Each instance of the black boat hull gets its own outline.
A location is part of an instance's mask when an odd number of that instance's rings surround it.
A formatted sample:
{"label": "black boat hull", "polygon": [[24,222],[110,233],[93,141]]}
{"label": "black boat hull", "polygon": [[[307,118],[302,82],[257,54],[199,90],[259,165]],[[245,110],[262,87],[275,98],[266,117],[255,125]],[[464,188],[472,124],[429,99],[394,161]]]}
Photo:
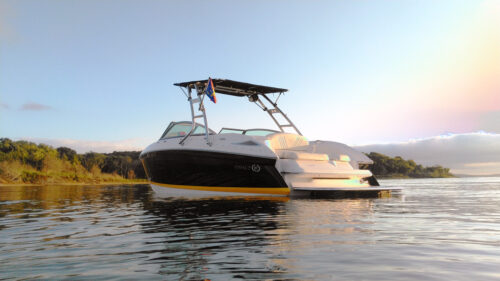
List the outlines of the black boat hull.
{"label": "black boat hull", "polygon": [[151,183],[161,187],[170,188],[202,191],[261,194],[278,194],[287,195],[290,191],[281,175],[275,167],[276,159],[255,157],[246,155],[239,155],[226,153],[188,150],[164,150],[146,153],[140,157]]}

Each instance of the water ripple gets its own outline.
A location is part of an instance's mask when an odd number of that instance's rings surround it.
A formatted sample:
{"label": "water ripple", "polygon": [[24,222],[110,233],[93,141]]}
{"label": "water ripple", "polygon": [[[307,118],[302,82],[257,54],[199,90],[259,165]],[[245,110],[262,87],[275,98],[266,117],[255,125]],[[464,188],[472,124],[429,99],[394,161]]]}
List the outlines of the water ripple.
{"label": "water ripple", "polygon": [[382,182],[390,186],[401,186],[406,189],[392,198],[275,200],[259,198],[255,199],[157,200],[147,186],[111,186],[107,187],[85,186],[0,187],[0,279],[62,279],[119,280],[123,279],[216,280],[354,280],[444,280],[499,280],[500,257],[497,250],[500,245],[500,178],[475,178],[477,179],[389,180]]}

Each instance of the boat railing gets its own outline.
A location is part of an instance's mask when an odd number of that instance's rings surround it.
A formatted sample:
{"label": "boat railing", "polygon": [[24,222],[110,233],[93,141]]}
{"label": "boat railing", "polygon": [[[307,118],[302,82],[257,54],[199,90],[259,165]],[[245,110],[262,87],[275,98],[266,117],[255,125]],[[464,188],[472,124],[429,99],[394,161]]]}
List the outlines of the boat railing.
{"label": "boat railing", "polygon": [[[293,129],[299,135],[303,135],[300,131],[285,113],[278,107],[277,102],[281,95],[288,90],[284,89],[264,86],[223,79],[212,79],[215,84],[215,92],[235,96],[248,97],[249,101],[253,102],[270,116],[281,132],[285,133],[287,128]],[[204,125],[208,129],[208,124],[205,107],[203,102],[206,95],[204,89],[208,84],[206,81],[196,81],[177,83],[173,85],[179,86],[186,96],[190,104],[191,114],[193,124],[190,132],[178,143],[183,145],[187,139],[191,136],[195,128],[196,119],[203,118]],[[211,147],[212,143],[207,129],[205,136],[207,144]],[[279,94],[274,102],[266,94]],[[192,89],[196,90],[197,95],[196,99],[192,97]],[[280,115],[285,120],[280,120],[276,117]],[[196,113],[195,104],[199,105]],[[263,101],[258,97],[263,96]],[[183,88],[188,89],[186,93]]]}
{"label": "boat railing", "polygon": [[[196,84],[194,84],[198,97],[193,99],[192,94],[192,87],[191,85],[187,87],[188,89],[187,94],[185,93],[188,98],[190,105],[192,120],[192,125],[191,129],[182,139],[179,144],[183,145],[186,140],[191,136],[194,131],[196,127],[196,119],[203,118],[205,128],[206,128],[205,132],[205,136],[207,145],[211,146],[213,144],[209,138],[208,121],[207,122],[206,111],[203,102],[205,97],[203,90]],[[195,116],[195,104],[199,104],[198,110],[199,114]]]}

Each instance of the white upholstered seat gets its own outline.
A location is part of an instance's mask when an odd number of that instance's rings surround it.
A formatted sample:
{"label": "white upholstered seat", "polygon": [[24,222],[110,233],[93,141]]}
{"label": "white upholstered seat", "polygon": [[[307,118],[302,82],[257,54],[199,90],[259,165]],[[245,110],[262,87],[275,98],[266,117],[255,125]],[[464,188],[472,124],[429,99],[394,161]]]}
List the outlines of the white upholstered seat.
{"label": "white upholstered seat", "polygon": [[266,137],[266,142],[271,149],[276,150],[296,149],[300,150],[300,147],[306,147],[309,145],[309,141],[303,136],[297,134],[283,133],[274,133]]}
{"label": "white upholstered seat", "polygon": [[297,151],[287,150],[275,150],[276,153],[280,159],[287,159],[304,160],[325,161],[329,161],[329,158],[327,154],[315,153],[310,153]]}

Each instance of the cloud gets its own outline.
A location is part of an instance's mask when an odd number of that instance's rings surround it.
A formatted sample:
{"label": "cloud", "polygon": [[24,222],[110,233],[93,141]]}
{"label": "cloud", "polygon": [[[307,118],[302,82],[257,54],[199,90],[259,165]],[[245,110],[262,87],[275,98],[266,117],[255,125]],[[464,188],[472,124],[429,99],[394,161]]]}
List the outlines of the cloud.
{"label": "cloud", "polygon": [[85,140],[63,139],[34,138],[23,138],[21,139],[33,142],[46,144],[55,147],[62,147],[60,146],[68,147],[75,150],[79,153],[94,152],[105,153],[109,153],[115,151],[140,151],[148,144],[148,140],[140,139],[136,138],[116,141],[97,141]]}
{"label": "cloud", "polygon": [[9,105],[4,103],[0,103],[0,109],[10,109]]}
{"label": "cloud", "polygon": [[400,156],[406,159],[413,159],[418,163],[426,166],[439,165],[450,168],[452,173],[474,175],[487,175],[500,174],[500,134],[481,132],[476,133],[454,134],[450,134],[421,139],[411,140],[407,142],[383,144],[377,144],[358,146],[355,148],[364,152],[377,152],[391,156]]}
{"label": "cloud", "polygon": [[26,103],[21,106],[21,110],[26,111],[38,111],[49,110],[54,109],[50,106],[41,104],[32,102],[27,102],[29,103]]}
{"label": "cloud", "polygon": [[500,111],[492,111],[484,113],[479,120],[481,129],[487,131],[491,132],[500,133]]}
{"label": "cloud", "polygon": [[500,162],[480,162],[478,163],[468,163],[463,166],[467,167],[493,167],[500,166]]}

